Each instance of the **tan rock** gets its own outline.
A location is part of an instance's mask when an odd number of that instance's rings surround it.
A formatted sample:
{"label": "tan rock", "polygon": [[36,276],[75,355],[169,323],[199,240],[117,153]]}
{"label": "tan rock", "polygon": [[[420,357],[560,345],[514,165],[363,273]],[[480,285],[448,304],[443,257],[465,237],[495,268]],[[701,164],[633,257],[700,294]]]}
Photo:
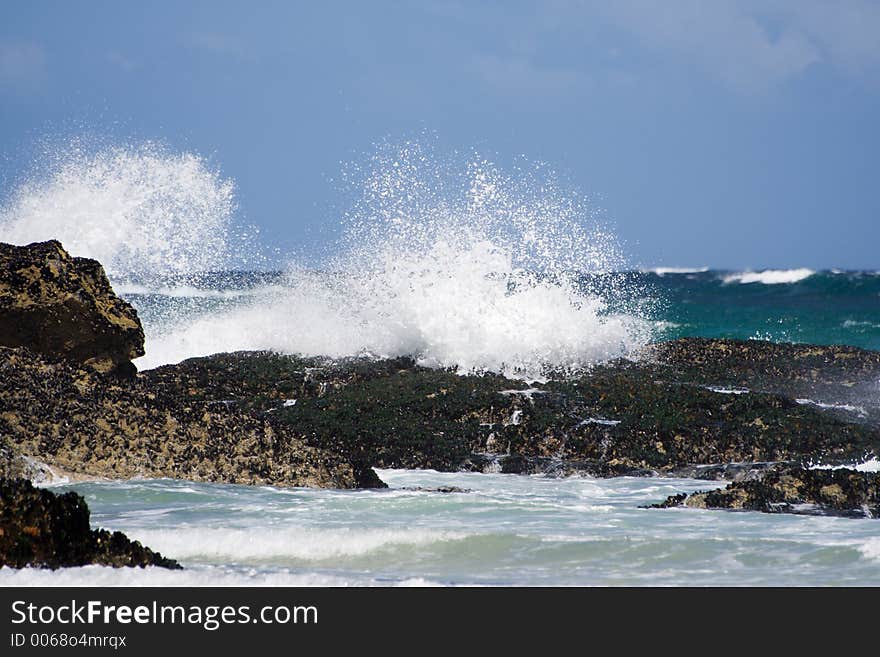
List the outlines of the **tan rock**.
{"label": "tan rock", "polygon": [[114,293],[101,265],[92,259],[71,257],[58,242],[54,240],[21,246],[0,243],[0,346],[24,347],[54,359],[61,358],[75,361],[100,372],[118,371],[131,374],[136,370],[130,361],[144,354],[144,333],[135,309]]}

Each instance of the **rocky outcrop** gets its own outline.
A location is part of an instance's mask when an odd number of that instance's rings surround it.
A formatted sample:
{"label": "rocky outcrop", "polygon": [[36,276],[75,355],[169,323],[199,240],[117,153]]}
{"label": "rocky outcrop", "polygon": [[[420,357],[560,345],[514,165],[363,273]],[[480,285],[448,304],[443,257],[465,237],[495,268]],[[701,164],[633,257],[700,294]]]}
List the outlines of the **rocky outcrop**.
{"label": "rocky outcrop", "polygon": [[71,257],[56,240],[21,247],[0,243],[0,345],[12,347],[26,347],[51,359],[69,359],[101,372],[132,374],[135,370],[131,360],[144,354],[144,334],[136,312],[130,305],[115,295],[100,264],[94,260]]}
{"label": "rocky outcrop", "polygon": [[36,488],[27,480],[0,478],[0,566],[19,568],[30,566],[53,568],[98,564],[117,567],[128,566],[155,566],[178,569],[180,565],[118,532],[90,528],[88,507],[82,497],[72,492],[59,495],[47,490]]}
{"label": "rocky outcrop", "polygon": [[144,354],[144,334],[135,309],[114,294],[99,262],[70,256],[56,240],[20,247],[0,243],[0,376],[5,383],[0,389],[0,475],[40,480],[58,474],[76,477],[128,478],[133,477],[173,477],[202,481],[344,488],[384,486],[372,469],[361,460],[304,442],[287,426],[262,413],[231,407],[221,399],[196,400],[167,387],[152,389],[137,377],[131,359]]}
{"label": "rocky outcrop", "polygon": [[688,507],[710,509],[752,510],[771,513],[776,512],[839,515],[880,518],[880,473],[861,472],[851,469],[809,469],[788,466],[775,468],[762,473],[757,477],[734,482],[722,489],[670,496],[663,502],[650,508]]}
{"label": "rocky outcrop", "polygon": [[152,386],[143,378],[131,381],[102,376],[68,362],[50,362],[26,349],[0,348],[0,376],[8,384],[0,388],[0,440],[15,452],[16,463],[38,463],[59,474],[96,478],[169,477],[199,481],[341,488],[384,486],[368,465],[324,448],[307,444],[290,428],[268,415],[249,412],[217,400],[200,400],[178,396],[175,391]]}
{"label": "rocky outcrop", "polygon": [[[151,390],[162,390],[170,396],[262,413],[287,427],[309,445],[324,448],[379,467],[490,470],[517,473],[586,473],[602,476],[662,473],[720,479],[753,464],[812,461],[840,463],[880,451],[880,432],[874,425],[846,421],[821,409],[772,392],[719,393],[692,381],[700,369],[695,366],[691,381],[679,382],[679,371],[660,360],[619,361],[600,366],[579,377],[529,384],[495,375],[467,376],[418,366],[406,358],[381,361],[354,359],[336,361],[261,353],[237,353],[200,358],[146,372],[142,379]],[[706,345],[686,340],[672,343],[684,353],[692,349],[695,361]],[[785,359],[765,359],[763,368],[783,367]],[[761,344],[745,343],[751,353],[763,354]],[[747,358],[755,370],[760,359]],[[777,346],[764,343],[769,352]]]}
{"label": "rocky outcrop", "polygon": [[819,406],[827,413],[847,421],[880,425],[880,396],[877,391],[880,380],[880,352],[839,345],[821,346],[805,344],[776,343],[752,340],[727,340],[700,338],[686,338],[649,346],[641,362],[643,367],[653,371],[660,378],[685,384],[719,386],[736,389],[771,393]]}
{"label": "rocky outcrop", "polygon": [[530,384],[494,375],[468,376],[419,366],[405,358],[387,360],[302,358],[266,353],[219,354],[145,372],[132,381],[105,377],[68,362],[52,362],[25,349],[0,348],[0,375],[10,384],[0,389],[0,458],[5,446],[10,474],[51,471],[89,477],[169,477],[221,482],[345,488],[382,486],[372,467],[390,467],[610,476],[662,474],[717,479],[779,463],[844,463],[880,452],[880,429],[867,422],[848,422],[821,409],[771,392],[718,393],[701,384],[675,381],[669,364],[620,361],[598,367],[580,377]]}

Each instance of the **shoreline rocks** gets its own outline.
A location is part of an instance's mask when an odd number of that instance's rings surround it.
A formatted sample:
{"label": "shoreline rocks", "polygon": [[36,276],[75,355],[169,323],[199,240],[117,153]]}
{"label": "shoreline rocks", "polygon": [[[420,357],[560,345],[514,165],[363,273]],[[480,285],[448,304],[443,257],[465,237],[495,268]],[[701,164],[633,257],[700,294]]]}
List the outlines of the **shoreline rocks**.
{"label": "shoreline rocks", "polygon": [[144,354],[144,334],[135,308],[115,295],[99,262],[70,256],[56,240],[19,247],[0,243],[0,376],[5,383],[0,388],[0,474],[42,480],[58,470],[73,477],[115,478],[168,477],[231,483],[347,488],[384,486],[370,466],[361,459],[306,443],[270,415],[227,406],[222,399],[195,400],[171,387],[151,389],[147,380],[139,378],[131,359]]}
{"label": "shoreline rocks", "polygon": [[647,508],[661,508],[686,507],[704,509],[748,510],[769,513],[791,513],[811,515],[839,515],[851,517],[880,518],[880,473],[862,472],[846,468],[832,469],[808,469],[788,466],[775,468],[765,472],[758,477],[733,482],[724,488],[670,496],[664,501]]}
{"label": "shoreline rocks", "polygon": [[[665,364],[619,361],[599,366],[577,378],[529,384],[495,375],[468,376],[419,366],[407,358],[379,361],[360,359],[336,360],[243,352],[192,359],[142,374],[148,388],[201,403],[211,402],[271,416],[310,445],[345,454],[378,467],[568,474],[582,473],[600,476],[660,474],[722,479],[739,470],[760,464],[816,462],[845,463],[880,451],[880,429],[869,424],[845,421],[816,407],[773,393],[723,394],[701,386],[667,380],[670,372]],[[680,349],[689,343],[685,340],[673,343]]]}
{"label": "shoreline rocks", "polygon": [[0,441],[12,455],[11,464],[35,463],[84,477],[105,478],[164,477],[226,483],[343,488],[384,486],[369,466],[323,448],[309,445],[270,416],[241,411],[227,405],[176,397],[144,384],[142,380],[123,381],[98,375],[70,363],[50,362],[24,349],[0,348],[0,377],[15,384],[0,388]]}
{"label": "shoreline rocks", "polygon": [[132,541],[122,533],[90,528],[88,506],[82,497],[72,492],[57,495],[53,492],[35,487],[27,480],[0,478],[0,567],[22,568],[28,566],[54,569],[95,564],[115,567],[154,566],[180,570],[179,563],[143,546],[137,541]]}
{"label": "shoreline rocks", "polygon": [[[576,378],[530,384],[496,375],[466,375],[422,367],[405,357],[390,360],[305,358],[261,352],[219,354],[147,371],[130,380],[103,377],[74,363],[48,360],[25,349],[0,348],[0,376],[12,384],[0,389],[0,474],[5,453],[10,474],[53,468],[89,477],[169,477],[218,482],[347,488],[383,486],[372,467],[419,468],[535,474],[614,476],[664,475],[719,479],[767,464],[846,463],[880,453],[880,428],[866,422],[848,422],[822,409],[768,391],[727,394],[699,385],[670,381],[667,364],[625,361],[608,362]],[[680,349],[692,341],[685,339],[670,344]],[[748,350],[763,354],[761,348],[748,343]],[[705,348],[694,340],[692,349]]]}

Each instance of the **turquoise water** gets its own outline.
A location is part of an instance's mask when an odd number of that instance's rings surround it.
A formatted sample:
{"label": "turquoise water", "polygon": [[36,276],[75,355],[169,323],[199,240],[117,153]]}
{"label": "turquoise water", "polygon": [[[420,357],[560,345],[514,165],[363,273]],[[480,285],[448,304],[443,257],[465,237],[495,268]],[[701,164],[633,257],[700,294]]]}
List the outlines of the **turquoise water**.
{"label": "turquoise water", "polygon": [[[801,280],[785,283],[742,282],[742,273],[708,271],[688,274],[642,275],[667,303],[657,312],[657,318],[673,324],[660,332],[663,338],[686,336],[719,337],[747,339],[757,338],[775,341],[823,344],[844,344],[880,351],[880,272],[818,272],[807,275]],[[791,279],[808,273],[804,272],[785,272]],[[772,280],[772,275],[765,273],[756,275]]]}
{"label": "turquoise water", "polygon": [[[392,488],[384,491],[334,491],[205,484],[166,480],[90,483],[59,487],[79,491],[88,500],[95,524],[122,531],[181,561],[186,570],[79,568],[58,571],[0,570],[0,584],[323,585],[880,585],[880,533],[874,520],[677,509],[648,511],[637,506],[716,483],[664,478],[564,479],[514,475],[385,470],[379,473]],[[469,489],[468,493],[438,493],[401,490],[405,487],[453,485]]]}

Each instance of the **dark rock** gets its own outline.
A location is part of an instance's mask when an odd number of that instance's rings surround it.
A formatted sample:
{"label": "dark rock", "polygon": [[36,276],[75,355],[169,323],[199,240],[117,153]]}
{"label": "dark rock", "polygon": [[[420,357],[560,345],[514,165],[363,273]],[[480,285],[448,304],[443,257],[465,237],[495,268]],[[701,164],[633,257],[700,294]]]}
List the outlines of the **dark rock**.
{"label": "dark rock", "polygon": [[[880,431],[875,427],[843,421],[819,409],[773,393],[720,394],[704,388],[668,380],[665,372],[659,372],[643,364],[614,363],[599,367],[577,381],[547,384],[566,396],[569,416],[584,418],[606,418],[618,421],[614,426],[593,422],[570,427],[565,444],[566,453],[582,458],[668,473],[693,465],[795,461],[812,458],[836,462],[850,460],[875,451],[880,444]],[[520,453],[534,452],[541,445],[527,435],[518,440]],[[531,420],[525,413],[521,424],[528,426]],[[535,407],[543,402],[536,398]]]}
{"label": "dark rock", "polygon": [[660,503],[649,505],[641,508],[659,509],[674,508],[684,506],[685,502],[688,497],[687,493],[682,493],[669,496],[667,499]]}
{"label": "dark rock", "polygon": [[[231,399],[237,407],[270,415],[308,443],[378,467],[429,468],[446,471],[469,470],[557,474],[586,473],[601,476],[688,473],[701,466],[701,478],[725,478],[737,471],[750,471],[770,463],[811,461],[843,462],[879,451],[880,431],[876,426],[850,422],[777,393],[719,394],[696,384],[676,382],[669,365],[663,363],[619,361],[599,366],[581,376],[532,385],[495,375],[468,376],[418,366],[408,358],[385,361],[354,359],[336,361],[261,353],[237,353],[194,359],[143,374],[147,385],[199,403]],[[761,347],[745,342],[748,352],[760,353]],[[689,349],[700,351],[706,345],[689,341]]]}
{"label": "dark rock", "polygon": [[653,345],[647,349],[641,364],[663,380],[700,385],[722,386],[778,394],[793,399],[808,399],[833,405],[822,410],[850,422],[860,422],[880,425],[880,397],[877,392],[880,381],[880,352],[839,345],[824,346],[804,344],[774,343],[765,341],[694,338],[685,338]]}
{"label": "dark rock", "polygon": [[30,566],[53,568],[98,564],[117,567],[128,566],[158,566],[174,569],[180,569],[179,563],[128,539],[123,533],[100,529],[92,530],[89,524],[89,510],[84,499],[72,491],[59,495],[47,490],[36,488],[27,480],[0,478],[0,566],[19,568]]}
{"label": "dark rock", "polygon": [[[533,385],[492,374],[462,376],[452,371],[423,368],[407,357],[386,360],[306,358],[265,353],[218,354],[152,370],[132,379],[97,376],[92,369],[124,368],[124,360],[142,352],[143,336],[133,310],[114,296],[96,262],[70,258],[56,242],[0,249],[8,270],[0,282],[0,330],[10,343],[30,343],[41,355],[25,347],[0,347],[0,374],[6,383],[0,390],[0,473],[38,478],[50,469],[88,477],[170,477],[219,482],[346,488],[384,486],[372,467],[484,471],[528,474],[616,476],[661,474],[710,478],[746,477],[770,464],[841,463],[880,452],[880,424],[797,402],[795,394],[853,395],[866,378],[880,374],[880,354],[855,349],[723,340],[685,339],[650,347],[642,360],[609,362],[574,377],[568,376]],[[746,394],[718,394],[711,385],[750,386]]]}
{"label": "dark rock", "polygon": [[0,242],[0,345],[11,347],[25,347],[51,358],[64,358],[79,362],[100,372],[114,372],[130,375],[136,370],[130,360],[144,354],[144,334],[136,312],[130,305],[115,295],[100,264],[94,260],[71,257],[58,242],[53,240],[18,247]]}
{"label": "dark rock", "polygon": [[[237,406],[215,397],[201,399],[181,391],[191,383],[166,376],[152,389],[134,377],[136,369],[130,360],[144,354],[144,334],[135,310],[115,295],[98,262],[69,256],[59,242],[51,241],[20,247],[0,243],[0,372],[5,384],[0,390],[0,474],[38,479],[51,475],[52,470],[87,477],[173,477],[204,481],[346,488],[384,486],[367,460],[354,451],[347,455],[305,442],[286,425],[265,414],[249,410],[262,401],[248,399],[247,392],[266,383],[258,379],[250,383],[247,365],[231,380],[241,387],[232,397],[244,396],[247,402]],[[131,376],[104,377],[107,371]]]}
{"label": "dark rock", "polygon": [[839,515],[876,518],[880,517],[880,473],[870,473],[847,469],[808,469],[790,466],[781,466],[767,471],[760,477],[731,483],[726,488],[671,496],[664,501],[649,508],[665,508],[683,506],[695,508],[716,509],[751,510],[755,511]]}
{"label": "dark rock", "polygon": [[520,454],[511,454],[501,458],[499,462],[501,472],[507,474],[533,474],[546,469],[546,466],[552,461],[549,459],[541,459],[540,465],[537,459],[531,459]]}

